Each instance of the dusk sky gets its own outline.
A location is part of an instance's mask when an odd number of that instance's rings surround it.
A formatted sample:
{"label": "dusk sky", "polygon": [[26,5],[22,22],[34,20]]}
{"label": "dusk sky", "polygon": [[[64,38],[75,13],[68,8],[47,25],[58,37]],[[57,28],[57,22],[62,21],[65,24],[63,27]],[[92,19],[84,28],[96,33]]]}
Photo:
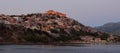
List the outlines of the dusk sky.
{"label": "dusk sky", "polygon": [[120,0],[0,0],[0,13],[3,14],[22,14],[33,13],[44,12],[48,10],[53,10],[65,13],[69,16],[68,17],[75,19],[85,25],[90,26],[99,26],[109,22],[120,22]]}

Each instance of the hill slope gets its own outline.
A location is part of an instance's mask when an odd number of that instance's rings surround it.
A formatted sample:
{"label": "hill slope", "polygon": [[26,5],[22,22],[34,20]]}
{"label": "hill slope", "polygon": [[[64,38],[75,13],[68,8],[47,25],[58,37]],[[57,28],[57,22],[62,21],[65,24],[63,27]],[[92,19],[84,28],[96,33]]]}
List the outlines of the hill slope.
{"label": "hill slope", "polygon": [[110,41],[114,41],[115,40],[113,36],[106,33],[105,33],[91,29],[92,28],[87,27],[73,19],[67,17],[65,14],[51,10],[48,11],[44,13],[36,13],[24,15],[0,15],[0,42],[6,42],[23,43],[44,43],[61,42],[75,42],[77,41],[88,42],[90,43],[94,41],[94,42],[96,41],[98,42],[102,40],[110,42]]}

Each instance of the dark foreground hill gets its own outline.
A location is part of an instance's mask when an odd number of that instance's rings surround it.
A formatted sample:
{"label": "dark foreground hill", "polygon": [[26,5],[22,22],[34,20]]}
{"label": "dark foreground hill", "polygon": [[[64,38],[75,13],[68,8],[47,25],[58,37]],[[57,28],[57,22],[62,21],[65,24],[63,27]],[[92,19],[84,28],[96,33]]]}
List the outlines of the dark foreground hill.
{"label": "dark foreground hill", "polygon": [[81,43],[83,42],[88,43],[99,42],[97,43],[102,42],[112,42],[117,40],[114,36],[109,34],[94,30],[90,28],[85,26],[82,24],[71,18],[68,18],[65,14],[51,10],[48,11],[44,13],[36,13],[24,15],[5,15],[1,14],[0,17],[0,40],[1,44],[3,42],[22,43],[59,43],[63,42],[62,43],[66,42],[77,43]]}

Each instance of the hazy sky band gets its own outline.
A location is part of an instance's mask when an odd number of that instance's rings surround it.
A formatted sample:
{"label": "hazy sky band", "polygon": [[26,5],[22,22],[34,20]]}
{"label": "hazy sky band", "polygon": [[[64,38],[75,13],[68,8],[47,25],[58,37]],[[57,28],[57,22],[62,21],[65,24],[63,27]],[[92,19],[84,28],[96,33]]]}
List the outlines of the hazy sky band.
{"label": "hazy sky band", "polygon": [[119,22],[120,20],[120,0],[0,0],[0,13],[3,14],[24,14],[29,13],[44,12],[44,11],[52,9],[58,11],[65,13],[70,17],[73,18],[86,25],[92,26],[96,26],[101,25],[108,22]]}

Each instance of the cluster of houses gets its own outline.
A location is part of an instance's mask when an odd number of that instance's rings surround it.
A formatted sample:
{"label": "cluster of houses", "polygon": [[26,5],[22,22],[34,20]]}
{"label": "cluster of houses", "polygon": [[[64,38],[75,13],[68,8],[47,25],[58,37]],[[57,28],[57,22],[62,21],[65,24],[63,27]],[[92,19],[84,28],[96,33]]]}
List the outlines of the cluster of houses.
{"label": "cluster of houses", "polygon": [[102,39],[98,37],[94,37],[90,35],[85,35],[87,36],[80,36],[81,40],[74,40],[69,42],[72,43],[81,44],[79,43],[87,44],[85,43],[92,44],[100,44],[113,43],[114,42],[114,38],[113,35],[109,35],[111,36],[106,40],[102,40]]}
{"label": "cluster of houses", "polygon": [[[50,10],[45,13],[38,13],[23,15],[7,15],[1,14],[0,17],[0,23],[9,24],[15,25],[19,25],[23,26],[27,28],[40,30],[45,31],[49,31],[51,29],[57,29],[61,28],[66,29],[73,29],[77,31],[79,31],[81,29],[83,31],[89,32],[92,33],[93,32],[94,33],[98,31],[94,30],[89,30],[89,28],[81,28],[85,26],[83,25],[80,26],[80,24],[76,23],[76,21],[70,18],[66,18],[66,15],[62,13],[51,10]],[[85,41],[83,42],[104,42],[106,41],[99,39],[101,38],[96,38],[89,35],[88,36],[86,35],[87,36],[83,36],[79,37],[82,38],[80,39]],[[113,39],[112,34],[109,39],[109,40]],[[100,34],[102,34],[101,32]]]}
{"label": "cluster of houses", "polygon": [[66,15],[62,13],[51,10],[50,10],[45,13],[38,13],[23,15],[3,15],[5,14],[0,15],[0,23],[8,24],[12,24],[21,25],[27,28],[35,29],[39,29],[45,31],[47,31],[51,29],[60,28],[67,28],[65,29],[73,28],[77,30],[81,28],[80,27],[76,25],[71,24],[75,21],[74,20],[67,18],[66,19]]}

